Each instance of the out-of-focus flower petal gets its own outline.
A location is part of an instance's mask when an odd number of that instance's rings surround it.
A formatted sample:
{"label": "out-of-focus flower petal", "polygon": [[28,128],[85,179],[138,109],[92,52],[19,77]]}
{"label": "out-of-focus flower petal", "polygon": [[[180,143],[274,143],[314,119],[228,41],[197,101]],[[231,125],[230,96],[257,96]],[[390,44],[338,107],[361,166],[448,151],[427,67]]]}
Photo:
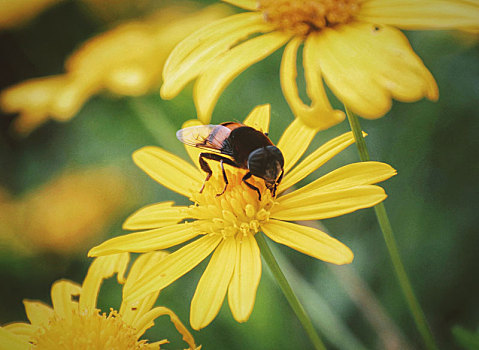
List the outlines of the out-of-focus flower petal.
{"label": "out-of-focus flower petal", "polygon": [[438,89],[434,78],[411,48],[407,39],[400,31],[392,27],[358,23],[353,23],[333,29],[326,28],[318,35],[310,37],[319,53],[316,57],[319,65],[329,87],[352,111],[365,118],[377,118],[382,116],[391,108],[392,98],[402,101],[412,102],[425,97],[435,101],[438,97]]}
{"label": "out-of-focus flower petal", "polygon": [[240,73],[253,64],[265,58],[285,44],[290,39],[291,35],[278,32],[273,32],[256,37],[236,46],[220,57],[204,71],[195,83],[194,92],[194,98],[199,120],[208,123],[211,117],[212,111],[221,93],[228,84]]}
{"label": "out-of-focus flower petal", "polygon": [[423,0],[419,1],[415,0],[366,0],[361,3],[361,7],[356,17],[359,20],[375,24],[385,24],[397,27],[402,29],[417,30],[444,29],[479,30],[479,2],[475,0]]}
{"label": "out-of-focus flower petal", "polygon": [[312,43],[311,38],[306,39],[303,52],[303,63],[304,67],[307,93],[312,102],[310,106],[305,104],[298,95],[298,91],[296,79],[297,73],[296,67],[297,65],[296,59],[298,48],[302,41],[302,38],[295,37],[287,45],[283,54],[280,73],[283,93],[295,116],[299,118],[307,125],[318,130],[326,129],[344,120],[345,116],[343,112],[332,108],[326,95],[321,76],[321,69],[316,58],[320,53],[316,49]]}
{"label": "out-of-focus flower petal", "polygon": [[256,10],[258,5],[258,1],[256,0],[221,0],[227,3],[229,3],[235,6],[248,10],[252,11]]}
{"label": "out-of-focus flower petal", "polygon": [[185,85],[204,71],[217,58],[223,55],[227,52],[240,41],[255,33],[259,33],[271,31],[271,27],[262,21],[261,16],[256,13],[244,13],[225,18],[214,22],[207,26],[197,31],[183,41],[175,47],[164,66],[163,77],[164,82],[161,88],[161,96],[166,99],[170,99],[174,97],[183,89]]}
{"label": "out-of-focus flower petal", "polygon": [[0,30],[2,29],[14,27],[23,24],[34,17],[41,12],[52,5],[60,0],[2,0],[0,8]]}

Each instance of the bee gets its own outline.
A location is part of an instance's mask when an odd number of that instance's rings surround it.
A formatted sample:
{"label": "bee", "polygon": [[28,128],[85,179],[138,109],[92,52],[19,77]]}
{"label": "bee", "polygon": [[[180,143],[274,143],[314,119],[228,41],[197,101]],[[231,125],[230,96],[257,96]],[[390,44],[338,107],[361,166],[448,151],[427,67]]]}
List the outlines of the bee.
{"label": "bee", "polygon": [[261,191],[247,180],[254,176],[263,179],[266,187],[274,198],[278,186],[283,178],[284,168],[284,158],[282,152],[274,145],[266,134],[252,127],[236,122],[226,122],[219,125],[204,125],[188,127],[180,130],[176,133],[177,138],[182,142],[187,145],[210,151],[200,153],[199,158],[200,167],[207,175],[200,192],[201,194],[206,183],[212,175],[212,171],[206,160],[211,160],[220,162],[223,177],[225,184],[223,191],[216,196],[222,195],[226,191],[228,184],[228,179],[224,168],[224,164],[249,171],[241,179],[248,187],[257,192],[260,201],[261,199]]}

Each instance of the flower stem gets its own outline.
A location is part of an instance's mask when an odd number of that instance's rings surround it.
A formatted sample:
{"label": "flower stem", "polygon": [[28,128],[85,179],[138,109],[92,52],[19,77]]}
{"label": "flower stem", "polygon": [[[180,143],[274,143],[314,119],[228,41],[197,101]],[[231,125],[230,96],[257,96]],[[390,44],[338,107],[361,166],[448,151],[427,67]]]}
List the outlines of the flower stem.
{"label": "flower stem", "polygon": [[[374,208],[377,219],[385,241],[392,262],[401,287],[417,327],[428,349],[433,350],[438,349],[431,332],[427,324],[425,316],[419,303],[415,295],[411,284],[401,259],[397,245],[384,203],[379,203]],[[361,161],[369,161],[370,159],[368,150],[364,139],[359,121],[356,115],[345,106],[345,109],[351,129],[353,133],[356,143]]]}
{"label": "flower stem", "polygon": [[311,321],[304,308],[296,296],[271,251],[262,233],[255,234],[255,236],[263,257],[289,303],[302,325],[308,335],[316,350],[325,350],[326,348],[315,329]]}

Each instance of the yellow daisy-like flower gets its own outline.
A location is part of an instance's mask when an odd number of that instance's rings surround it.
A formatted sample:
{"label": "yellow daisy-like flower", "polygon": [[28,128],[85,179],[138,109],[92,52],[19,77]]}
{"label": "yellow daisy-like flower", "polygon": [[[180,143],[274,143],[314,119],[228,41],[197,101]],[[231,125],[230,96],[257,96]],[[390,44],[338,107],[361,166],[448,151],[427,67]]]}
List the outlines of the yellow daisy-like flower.
{"label": "yellow daisy-like flower", "polygon": [[50,181],[19,198],[8,201],[13,209],[14,236],[23,240],[25,246],[33,252],[50,251],[60,254],[71,254],[85,251],[86,247],[91,247],[92,243],[98,241],[99,237],[105,230],[132,201],[132,192],[128,191],[126,178],[119,168],[111,167],[70,170],[52,178]]}
{"label": "yellow daisy-like flower", "polygon": [[[326,129],[342,121],[345,117],[343,112],[332,108],[328,100],[323,83],[323,79],[336,96],[354,112],[365,118],[377,118],[383,116],[391,107],[392,99],[409,102],[425,97],[435,101],[438,97],[438,89],[434,78],[411,48],[407,39],[398,29],[448,29],[479,30],[479,1],[430,0],[223,0],[250,11],[219,20],[195,32],[180,43],[173,51],[164,67],[161,94],[163,98],[170,99],[177,95],[188,82],[195,79],[194,98],[199,118],[205,123],[209,122],[214,106],[225,87],[239,74],[253,64],[263,59],[286,44],[280,71],[281,84],[284,95],[294,114],[309,126],[320,129]],[[305,104],[298,95],[296,61],[298,50],[304,44],[302,55],[307,93],[312,103]]]}
{"label": "yellow daisy-like flower", "polygon": [[[206,176],[198,164],[199,149],[188,146],[189,153],[195,163],[195,167],[176,156],[156,147],[145,147],[135,152],[133,156],[135,163],[154,179],[166,187],[190,198],[195,203],[189,206],[173,206],[173,202],[163,202],[142,208],[126,220],[123,228],[142,231],[110,239],[89,251],[89,256],[95,256],[124,252],[147,252],[171,247],[200,237],[179,249],[154,266],[144,272],[135,285],[124,289],[128,298],[135,299],[157,290],[161,290],[192,269],[213,252],[211,259],[199,282],[191,304],[190,321],[192,328],[197,329],[205,327],[213,320],[219,311],[227,292],[229,305],[235,319],[241,323],[248,319],[252,311],[261,274],[260,252],[254,236],[261,231],[273,240],[316,258],[336,264],[347,264],[353,260],[353,254],[349,248],[320,230],[290,222],[297,220],[316,220],[334,217],[372,206],[384,200],[387,196],[382,188],[373,184],[384,180],[397,173],[389,165],[378,162],[354,163],[338,169],[297,190],[283,193],[354,142],[353,134],[346,133],[328,142],[313,152],[293,168],[317,132],[296,120],[286,130],[277,145],[283,154],[285,175],[278,189],[279,198],[273,198],[262,179],[252,177],[249,181],[261,190],[261,201],[256,192],[241,182],[246,170],[225,166],[229,185],[222,195],[216,196],[224,189],[224,180],[217,162],[209,162],[213,169],[213,176],[206,182],[203,192],[198,193]],[[270,107],[266,105],[255,108],[244,123],[264,132],[268,131]],[[186,124],[199,124],[198,120]]]}
{"label": "yellow daisy-like flower", "polygon": [[225,7],[211,6],[199,12],[195,6],[178,4],[165,8],[147,19],[127,22],[116,27],[89,40],[76,50],[65,63],[66,74],[33,79],[22,82],[3,91],[0,95],[0,107],[8,113],[21,113],[15,121],[14,128],[19,134],[27,134],[48,120],[66,121],[71,119],[91,96],[104,90],[120,95],[136,96],[144,94],[154,88],[159,86],[163,65],[168,55],[176,44],[190,33],[200,27],[227,14]]}
{"label": "yellow daisy-like flower", "polygon": [[123,278],[130,256],[126,253],[97,258],[91,265],[82,286],[67,280],[60,280],[51,285],[52,308],[39,301],[24,300],[25,310],[30,323],[13,323],[0,327],[0,350],[21,350],[26,349],[51,350],[58,349],[105,350],[159,349],[167,340],[151,343],[139,339],[147,329],[153,326],[156,318],[163,315],[168,315],[177,329],[182,335],[191,350],[197,349],[193,337],[173,312],[165,307],[156,307],[152,308],[158,296],[158,292],[154,292],[134,302],[123,301],[119,311],[111,309],[109,314],[101,313],[96,307],[98,293],[103,280],[117,273],[119,283],[125,283],[125,287],[135,284],[143,269],[147,269],[164,259],[168,254],[164,252],[153,252],[139,257],[132,266],[127,279]]}

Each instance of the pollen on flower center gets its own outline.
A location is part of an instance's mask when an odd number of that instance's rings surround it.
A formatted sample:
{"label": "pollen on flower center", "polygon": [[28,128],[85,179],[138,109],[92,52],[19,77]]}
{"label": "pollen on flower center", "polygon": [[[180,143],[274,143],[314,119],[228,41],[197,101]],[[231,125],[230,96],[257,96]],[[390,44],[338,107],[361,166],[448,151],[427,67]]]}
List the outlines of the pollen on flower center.
{"label": "pollen on flower center", "polygon": [[265,20],[271,23],[281,30],[303,36],[310,34],[311,32],[318,31],[325,27],[329,27],[340,24],[346,23],[350,21],[359,8],[358,0],[258,0],[258,8],[263,12]]}
{"label": "pollen on flower center", "polygon": [[259,189],[261,194],[261,202],[257,193],[241,181],[246,172],[245,170],[236,169],[232,170],[226,169],[226,173],[229,183],[224,193],[218,196],[223,191],[225,183],[221,171],[218,166],[218,171],[213,170],[213,176],[207,181],[203,193],[196,192],[192,193],[192,200],[196,203],[188,208],[188,212],[189,216],[196,219],[195,224],[202,231],[212,234],[219,234],[225,238],[240,235],[254,234],[259,231],[261,225],[269,220],[270,210],[274,204],[274,200],[269,190],[267,190],[263,180],[252,177],[247,181]]}
{"label": "pollen on flower center", "polygon": [[32,342],[36,350],[69,349],[110,349],[119,350],[144,349],[147,345],[145,340],[137,341],[137,331],[133,328],[125,323],[117,312],[112,310],[108,316],[104,313],[100,315],[99,311],[89,314],[73,313],[71,319],[66,319],[55,315],[45,327],[40,328]]}

